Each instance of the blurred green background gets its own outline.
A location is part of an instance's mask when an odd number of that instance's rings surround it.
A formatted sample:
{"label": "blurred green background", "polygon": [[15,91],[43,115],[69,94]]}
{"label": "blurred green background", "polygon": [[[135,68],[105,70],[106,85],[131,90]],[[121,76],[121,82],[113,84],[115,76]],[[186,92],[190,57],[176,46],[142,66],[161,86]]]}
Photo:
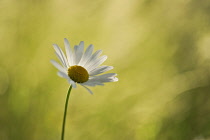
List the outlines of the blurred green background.
{"label": "blurred green background", "polygon": [[104,64],[114,66],[115,70],[110,71],[118,73],[119,82],[106,84],[106,86],[91,88],[95,95],[90,95],[84,88],[80,87],[72,91],[69,104],[66,128],[66,140],[205,140],[210,139],[210,0],[178,0],[174,1],[164,0],[101,0],[88,1],[84,0],[51,0],[47,1],[41,0],[0,0],[0,122],[0,140],[60,140],[61,128],[66,95],[69,85],[65,79],[59,78],[56,74],[57,70],[49,63],[50,59],[56,59],[52,45],[54,42],[64,49],[63,39],[68,38],[72,46],[84,40],[86,46],[93,43],[95,51],[102,48],[104,54],[108,55],[108,59]]}

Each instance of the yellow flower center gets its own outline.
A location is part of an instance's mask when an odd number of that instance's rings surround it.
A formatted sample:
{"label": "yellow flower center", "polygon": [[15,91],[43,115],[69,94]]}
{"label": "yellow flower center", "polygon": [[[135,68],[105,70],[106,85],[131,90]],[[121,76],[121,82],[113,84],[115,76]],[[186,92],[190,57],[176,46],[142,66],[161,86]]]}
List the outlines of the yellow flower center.
{"label": "yellow flower center", "polygon": [[89,75],[86,69],[81,66],[75,65],[70,67],[69,66],[68,72],[68,76],[75,82],[79,83],[83,83],[87,81],[88,81]]}

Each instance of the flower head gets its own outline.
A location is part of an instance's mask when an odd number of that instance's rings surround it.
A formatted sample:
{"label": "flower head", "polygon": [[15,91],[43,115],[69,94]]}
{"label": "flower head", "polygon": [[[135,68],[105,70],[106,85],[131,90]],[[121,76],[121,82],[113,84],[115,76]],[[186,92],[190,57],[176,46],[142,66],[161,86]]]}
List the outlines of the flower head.
{"label": "flower head", "polygon": [[66,56],[60,47],[58,45],[54,44],[53,45],[56,54],[61,63],[61,65],[54,60],[51,60],[51,63],[59,70],[58,75],[63,78],[67,79],[70,84],[71,84],[73,88],[76,88],[76,84],[80,84],[84,87],[92,94],[92,91],[86,86],[90,86],[103,85],[107,82],[114,82],[118,81],[118,78],[116,78],[117,74],[113,73],[111,73],[101,74],[112,69],[114,68],[111,66],[100,66],[107,58],[106,54],[100,57],[99,58],[100,54],[101,56],[102,50],[99,50],[92,54],[93,50],[93,45],[89,45],[87,49],[84,52],[84,43],[82,40],[79,45],[75,45],[73,49],[71,49],[70,45],[67,39],[65,37],[64,42],[66,54]]}

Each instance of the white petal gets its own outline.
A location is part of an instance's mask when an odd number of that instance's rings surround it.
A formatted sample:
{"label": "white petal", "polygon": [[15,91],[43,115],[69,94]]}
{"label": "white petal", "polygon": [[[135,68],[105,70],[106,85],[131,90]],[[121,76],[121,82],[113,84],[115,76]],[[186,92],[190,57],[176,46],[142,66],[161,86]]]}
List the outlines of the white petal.
{"label": "white petal", "polygon": [[67,72],[65,71],[67,70],[58,63],[54,60],[50,60],[51,63],[59,70],[63,72]]}
{"label": "white petal", "polygon": [[88,69],[86,68],[89,67],[93,62],[94,61],[101,55],[102,51],[103,50],[99,50],[97,51],[89,58],[84,66],[84,68]]}
{"label": "white petal", "polygon": [[75,61],[75,65],[79,65],[78,64],[80,61],[83,54],[84,46],[84,42],[82,42],[84,41],[80,42],[79,46],[77,45],[75,45],[74,50]]}
{"label": "white petal", "polygon": [[60,71],[57,73],[58,75],[59,76],[68,80],[68,82],[73,86],[71,87],[76,88],[76,83],[72,80],[71,80],[67,74]]}
{"label": "white petal", "polygon": [[82,57],[78,65],[83,66],[85,65],[89,58],[90,58],[93,51],[93,47],[94,48],[92,44],[90,45],[89,45]]}
{"label": "white petal", "polygon": [[96,83],[101,83],[114,82],[114,79],[112,78],[102,78],[98,79],[95,79],[89,82]]}
{"label": "white petal", "polygon": [[81,83],[81,85],[89,86],[93,87],[97,85],[104,86],[104,84],[98,81],[88,81],[84,83]]}
{"label": "white petal", "polygon": [[116,82],[120,80],[116,77],[114,77],[113,81],[114,79],[114,82]]}
{"label": "white petal", "polygon": [[111,66],[101,66],[99,67],[94,69],[89,72],[89,75],[92,76],[100,74],[110,70],[114,68]]}
{"label": "white petal", "polygon": [[79,46],[84,48],[84,41],[81,41],[79,44]]}
{"label": "white petal", "polygon": [[76,83],[72,80],[69,78],[68,81],[72,86],[74,88],[76,88]]}
{"label": "white petal", "polygon": [[101,75],[97,76],[94,77],[96,77],[105,78],[117,76],[117,74],[115,73],[108,73],[106,74]]}
{"label": "white petal", "polygon": [[59,55],[63,62],[66,67],[69,67],[66,57],[61,49],[57,44],[53,44],[53,46],[57,54],[58,55]]}
{"label": "white petal", "polygon": [[84,83],[80,83],[80,85],[90,86],[93,87],[97,85],[95,84],[90,82],[86,82]]}
{"label": "white petal", "polygon": [[70,44],[66,38],[64,38],[64,43],[67,57],[67,59],[70,67],[71,66],[73,65],[73,54],[72,50],[70,46]]}
{"label": "white petal", "polygon": [[75,48],[79,46],[77,45],[75,45],[73,50],[73,54],[72,65],[76,65],[76,59]]}
{"label": "white petal", "polygon": [[87,91],[91,94],[93,94],[93,93],[90,89],[83,85],[80,86],[82,86],[87,90],[89,90]]}
{"label": "white petal", "polygon": [[[97,81],[99,81],[103,83],[111,82],[115,82],[119,80],[115,77],[113,78],[102,78]],[[116,79],[117,79],[117,80],[116,81]]]}
{"label": "white petal", "polygon": [[89,67],[86,68],[88,72],[96,68],[104,62],[107,58],[107,56],[105,55],[99,58],[94,61],[93,62],[90,66],[89,64]]}
{"label": "white petal", "polygon": [[63,67],[67,68],[65,63],[61,57],[56,51],[55,53],[56,55],[60,61],[62,63]]}
{"label": "white petal", "polygon": [[91,78],[87,81],[90,83],[103,83],[110,82],[114,82],[118,81],[118,78],[114,77],[118,74],[112,73],[107,73],[107,74],[96,76],[89,77]]}
{"label": "white petal", "polygon": [[57,75],[68,80],[69,78],[67,74],[63,72],[60,71],[56,74],[59,74]]}

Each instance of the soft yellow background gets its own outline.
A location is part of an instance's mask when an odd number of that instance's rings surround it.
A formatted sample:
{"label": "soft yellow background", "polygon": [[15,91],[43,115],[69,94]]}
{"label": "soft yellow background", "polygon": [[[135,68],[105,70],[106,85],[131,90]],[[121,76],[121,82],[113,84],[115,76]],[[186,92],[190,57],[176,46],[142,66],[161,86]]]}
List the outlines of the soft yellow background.
{"label": "soft yellow background", "polygon": [[66,80],[61,78],[56,75],[57,70],[49,63],[50,59],[56,59],[52,45],[54,42],[64,49],[63,39],[68,38],[72,46],[84,40],[86,48],[90,43],[94,45],[94,50],[103,49],[103,54],[108,55],[108,60],[103,64],[115,66],[111,72],[118,73],[119,82],[106,84],[106,86],[91,88],[95,95],[90,95],[85,89],[80,86],[72,91],[69,104],[65,140],[201,140],[210,138],[210,46],[210,1],[206,0],[111,0],[74,0],[0,0],[0,140],[59,140],[60,137],[64,106],[66,95],[69,85]]}

